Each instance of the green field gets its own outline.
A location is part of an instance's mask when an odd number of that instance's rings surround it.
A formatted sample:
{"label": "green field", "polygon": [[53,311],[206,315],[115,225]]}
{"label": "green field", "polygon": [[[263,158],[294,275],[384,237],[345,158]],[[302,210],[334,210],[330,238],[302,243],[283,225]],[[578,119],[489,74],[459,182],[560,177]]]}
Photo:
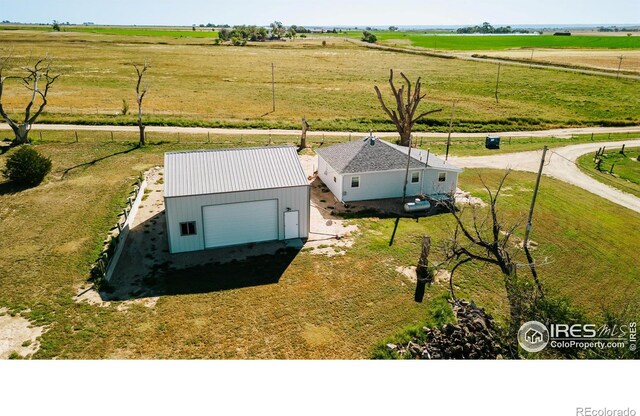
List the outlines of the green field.
{"label": "green field", "polygon": [[80,32],[129,36],[143,36],[166,37],[170,37],[179,38],[183,37],[190,38],[210,38],[214,39],[218,37],[218,33],[208,28],[198,28],[194,31],[190,28],[179,30],[174,30],[158,28],[142,28],[120,27],[105,27],[79,26],[66,29],[65,27],[65,31],[72,32]]}
{"label": "green field", "polygon": [[[640,36],[637,32],[630,36],[605,36],[589,35],[555,36],[550,34],[538,35],[460,35],[405,32],[373,31],[381,44],[389,44],[408,45],[430,49],[457,50],[463,51],[470,50],[501,50],[513,48],[576,48],[599,49],[640,49]],[[362,31],[350,31],[339,35],[359,39],[362,35]]]}
{"label": "green field", "polygon": [[[428,233],[436,244],[444,238],[452,223],[449,215],[401,221],[392,248],[388,243],[394,224],[394,219],[364,218],[350,220],[361,228],[354,243],[345,256],[327,257],[300,251],[280,277],[278,283],[224,290],[198,291],[162,296],[154,308],[133,304],[119,311],[120,301],[104,306],[74,303],[73,297],[86,279],[106,234],[114,223],[137,172],[162,163],[164,151],[218,146],[222,144],[157,143],[135,151],[128,143],[100,143],[88,137],[79,143],[52,143],[37,145],[37,149],[53,159],[53,174],[39,187],[15,193],[7,183],[0,183],[0,307],[23,312],[38,325],[49,324],[38,358],[367,358],[378,341],[396,332],[401,326],[418,324],[433,319],[433,299],[440,299],[448,288],[439,284],[428,289],[423,304],[413,302],[414,285],[394,270],[398,266],[416,265],[422,236]],[[640,215],[570,185],[545,177],[541,184],[532,237],[539,244],[533,256],[547,262],[538,270],[549,291],[570,298],[574,304],[598,320],[604,308],[614,311],[632,310],[640,298],[636,236],[632,231],[640,225]],[[506,312],[502,281],[496,269],[468,267],[456,279],[457,295],[479,302],[502,321]],[[507,222],[523,218],[528,209],[535,175],[515,171],[508,181],[500,205]],[[259,279],[260,275],[250,262],[198,270],[198,279],[230,278]],[[460,187],[478,196],[483,196],[479,173],[491,184],[497,180],[501,172],[468,170],[461,176]],[[112,156],[73,171],[62,179],[60,174],[65,168],[106,156]]]}
{"label": "green field", "polygon": [[[134,74],[130,62],[147,59],[151,65],[147,80],[150,89],[145,102],[146,120],[148,124],[226,127],[299,128],[300,120],[305,115],[314,130],[395,130],[383,113],[372,88],[379,84],[385,91],[389,68],[403,71],[414,79],[422,75],[427,96],[422,107],[446,109],[416,125],[416,131],[448,131],[448,109],[453,99],[457,100],[454,128],[458,131],[502,131],[540,129],[567,126],[614,126],[639,124],[640,117],[635,109],[640,106],[636,80],[591,76],[551,70],[502,67],[500,84],[500,102],[496,103],[494,95],[496,74],[496,64],[429,57],[366,49],[337,38],[328,38],[324,48],[318,39],[301,39],[291,42],[261,43],[244,47],[214,46],[211,39],[113,35],[74,32],[0,31],[0,42],[13,50],[17,62],[35,56],[51,55],[63,75],[51,91],[47,111],[38,121],[57,123],[135,124],[135,115],[119,116],[124,98],[134,110]],[[21,110],[25,98],[19,85],[8,85],[4,93],[5,108],[15,112]],[[276,112],[271,112],[271,63],[276,67]]]}
{"label": "green field", "polygon": [[[618,188],[623,191],[640,197],[640,161],[637,159],[640,155],[640,148],[626,148],[624,154],[620,153],[618,148],[612,152],[605,152],[602,157],[601,172],[595,168],[594,158],[594,154],[588,154],[579,158],[577,162],[582,171],[602,182],[608,185]],[[611,175],[609,172],[613,165],[613,171]]]}

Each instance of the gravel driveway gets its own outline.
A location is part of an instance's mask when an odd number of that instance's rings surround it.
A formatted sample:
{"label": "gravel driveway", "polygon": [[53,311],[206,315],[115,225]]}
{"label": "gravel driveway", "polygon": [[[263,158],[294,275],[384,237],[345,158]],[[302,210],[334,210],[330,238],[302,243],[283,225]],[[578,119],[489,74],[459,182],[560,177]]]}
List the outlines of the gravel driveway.
{"label": "gravel driveway", "polygon": [[[603,142],[587,143],[551,149],[547,153],[543,174],[566,182],[584,189],[634,211],[640,212],[640,198],[602,183],[583,173],[574,163],[579,156],[594,152],[604,145],[607,149],[620,148],[623,143],[628,147],[640,146],[640,140],[630,140],[632,141]],[[504,169],[509,168],[522,171],[538,172],[542,150],[536,151],[524,152],[486,156],[464,157],[450,157],[449,161],[458,167],[475,168],[489,168]]]}

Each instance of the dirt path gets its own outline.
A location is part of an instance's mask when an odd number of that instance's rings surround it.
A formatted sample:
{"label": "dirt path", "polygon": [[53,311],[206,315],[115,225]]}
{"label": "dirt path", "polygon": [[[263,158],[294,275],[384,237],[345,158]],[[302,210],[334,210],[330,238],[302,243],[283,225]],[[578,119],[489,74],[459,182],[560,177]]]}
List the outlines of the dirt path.
{"label": "dirt path", "polygon": [[[623,142],[600,142],[598,143],[587,143],[551,149],[547,154],[546,163],[543,170],[544,174],[577,186],[636,212],[640,212],[640,198],[607,185],[583,173],[574,163],[579,156],[596,151],[603,146],[607,148],[620,148]],[[534,172],[538,171],[542,151],[534,151],[487,156],[465,157],[450,157],[449,161],[457,166],[469,168],[490,168],[505,169],[509,167],[515,170]],[[624,141],[628,147],[640,146],[640,140]]]}
{"label": "dirt path", "polygon": [[[215,135],[299,135],[301,130],[267,129],[208,128],[195,127],[148,126],[145,131],[160,133],[205,134],[209,133]],[[530,131],[496,132],[496,134],[509,137],[561,137],[581,134],[632,133],[640,133],[640,126],[632,126],[628,127],[604,127],[570,128]],[[32,131],[102,131],[125,132],[138,132],[138,126],[102,125],[47,124],[37,124],[32,126]],[[308,131],[308,136],[320,136],[324,135],[345,137],[352,135],[356,137],[360,134],[365,135],[365,132]],[[451,137],[460,138],[486,137],[489,133],[457,133],[453,132]],[[438,133],[416,132],[413,137],[446,137],[447,133]],[[397,132],[373,132],[378,137],[397,137]],[[10,130],[9,125],[0,122],[0,130]]]}

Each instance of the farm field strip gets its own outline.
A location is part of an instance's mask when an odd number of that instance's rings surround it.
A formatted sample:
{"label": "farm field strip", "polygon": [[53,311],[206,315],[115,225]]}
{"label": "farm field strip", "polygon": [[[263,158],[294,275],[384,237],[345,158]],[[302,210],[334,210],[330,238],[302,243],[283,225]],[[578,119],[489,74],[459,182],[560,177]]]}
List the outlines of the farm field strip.
{"label": "farm field strip", "polygon": [[[96,124],[134,124],[135,115],[122,115],[123,99],[134,105],[132,67],[126,63],[148,56],[153,69],[147,74],[150,91],[144,102],[148,124],[187,126],[290,129],[299,128],[301,116],[305,116],[314,130],[353,131],[392,130],[390,123],[382,114],[373,89],[374,85],[386,86],[389,68],[403,71],[413,78],[422,77],[427,95],[423,108],[445,108],[442,112],[416,125],[415,131],[448,131],[447,109],[453,99],[457,100],[455,129],[461,132],[489,132],[603,125],[620,126],[640,124],[640,118],[633,109],[640,106],[636,80],[610,79],[558,71],[511,66],[502,68],[499,104],[495,99],[496,65],[492,63],[460,61],[366,49],[337,38],[326,38],[327,44],[324,48],[318,40],[299,40],[242,47],[216,46],[210,43],[187,44],[185,40],[149,36],[144,44],[137,37],[85,33],[50,33],[38,31],[0,31],[0,41],[14,48],[18,60],[41,54],[53,55],[63,75],[52,90],[46,114],[42,115],[40,122]],[[5,92],[6,107],[14,113],[23,107],[23,97],[10,85]],[[271,112],[271,65],[276,62],[276,112]]]}
{"label": "farm field strip", "polygon": [[[399,46],[408,45],[435,50],[461,51],[466,50],[503,50],[515,48],[577,48],[600,49],[640,49],[640,35],[637,31],[630,36],[579,35],[565,36],[554,36],[550,34],[534,35],[474,35],[436,34],[412,32],[373,31],[380,43]],[[348,31],[334,36],[344,36],[360,40],[363,31]]]}

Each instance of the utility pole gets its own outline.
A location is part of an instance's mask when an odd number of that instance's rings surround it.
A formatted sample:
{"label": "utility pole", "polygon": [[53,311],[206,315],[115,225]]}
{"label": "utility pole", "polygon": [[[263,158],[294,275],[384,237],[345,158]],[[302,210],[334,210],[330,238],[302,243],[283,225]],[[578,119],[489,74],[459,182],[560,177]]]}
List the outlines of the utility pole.
{"label": "utility pole", "polygon": [[272,88],[272,112],[275,112],[276,110],[275,91],[275,72],[274,63],[272,63]]}
{"label": "utility pole", "polygon": [[452,100],[452,104],[451,115],[450,119],[448,136],[447,141],[446,151],[445,160],[447,160],[450,146],[450,142],[452,130],[452,126],[454,115],[455,104],[455,100]]}
{"label": "utility pole", "polygon": [[620,55],[619,58],[619,63],[617,73],[616,79],[619,79],[620,72],[621,68],[622,58],[623,60],[623,55]]}
{"label": "utility pole", "polygon": [[523,247],[527,247],[529,236],[532,226],[532,218],[535,204],[539,186],[542,172],[545,160],[546,153],[548,148],[545,144],[543,150],[538,173],[531,203],[524,237],[523,242]]}
{"label": "utility pole", "polygon": [[532,48],[531,51],[530,64],[529,68],[532,68],[533,58],[534,52],[534,48]]}
{"label": "utility pole", "polygon": [[496,84],[495,89],[495,95],[496,103],[500,102],[499,101],[498,94],[499,81],[501,64],[499,61],[498,67]]}
{"label": "utility pole", "polygon": [[412,139],[412,135],[410,135],[409,140],[408,155],[406,168],[404,185],[403,190],[402,204],[404,205],[406,197],[406,191],[408,179],[408,175],[410,164],[411,159]]}

